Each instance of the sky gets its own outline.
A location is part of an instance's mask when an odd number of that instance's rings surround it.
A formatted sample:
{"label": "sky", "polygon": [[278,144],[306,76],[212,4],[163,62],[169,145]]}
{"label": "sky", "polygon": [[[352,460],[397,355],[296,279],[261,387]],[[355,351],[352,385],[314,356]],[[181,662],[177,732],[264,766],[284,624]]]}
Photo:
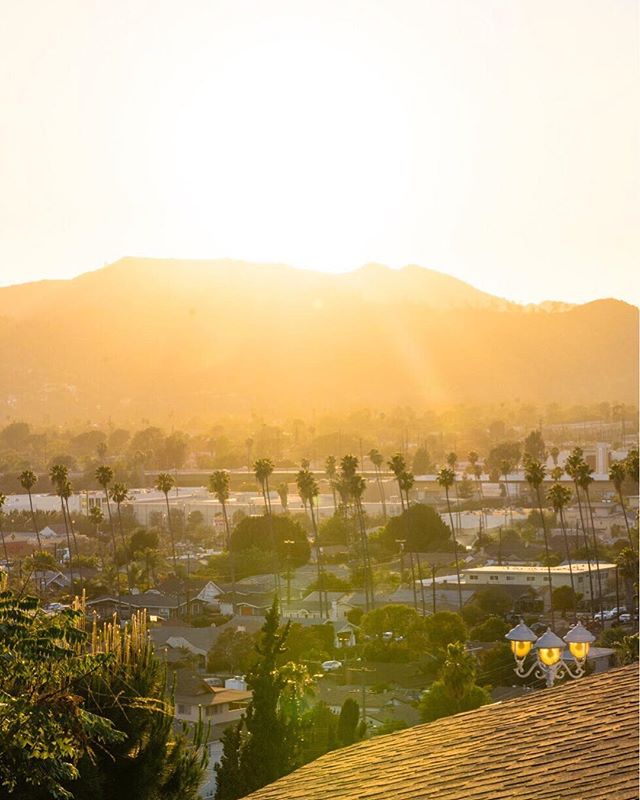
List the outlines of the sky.
{"label": "sky", "polygon": [[450,273],[484,290],[525,303],[551,299],[579,302],[605,296],[640,300],[640,39],[638,0],[138,0],[25,0],[0,3],[0,285],[77,275],[128,255],[185,258],[235,258],[341,272],[372,261],[398,267],[412,263]]}

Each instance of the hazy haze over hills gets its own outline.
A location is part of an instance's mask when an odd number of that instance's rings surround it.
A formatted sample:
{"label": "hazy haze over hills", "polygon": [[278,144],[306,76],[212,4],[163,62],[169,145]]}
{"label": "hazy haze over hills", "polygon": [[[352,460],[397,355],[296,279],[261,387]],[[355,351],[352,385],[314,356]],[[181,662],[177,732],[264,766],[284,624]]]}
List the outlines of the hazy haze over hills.
{"label": "hazy haze over hills", "polygon": [[50,281],[0,288],[0,406],[5,417],[50,421],[113,419],[161,419],[234,412],[302,413],[310,409],[433,405],[511,400],[557,402],[636,401],[638,382],[638,309],[621,301],[603,300],[577,306],[546,304],[533,310],[486,294],[455,278],[413,265],[397,271],[373,263],[350,273],[332,274],[232,261],[186,261],[128,258],[69,281]]}

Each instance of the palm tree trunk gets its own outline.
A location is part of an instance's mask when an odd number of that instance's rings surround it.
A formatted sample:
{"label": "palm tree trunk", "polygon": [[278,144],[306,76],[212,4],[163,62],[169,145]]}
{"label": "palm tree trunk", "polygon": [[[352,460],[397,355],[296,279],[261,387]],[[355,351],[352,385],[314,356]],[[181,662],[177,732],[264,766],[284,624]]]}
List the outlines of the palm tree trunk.
{"label": "palm tree trunk", "polygon": [[386,501],[381,479],[380,470],[376,465],[376,478],[380,495],[382,508],[383,516],[384,521],[386,522],[387,518]]}
{"label": "palm tree trunk", "polygon": [[547,569],[549,592],[551,619],[551,627],[555,630],[555,618],[552,593],[553,592],[552,583],[552,579],[550,561],[550,555],[546,523],[542,507],[542,503],[540,491],[540,487],[536,485],[536,491],[538,506],[542,524],[545,548],[545,552],[547,563]]}
{"label": "palm tree trunk", "polygon": [[592,616],[593,616],[594,597],[594,589],[591,565],[590,546],[588,540],[586,527],[584,521],[581,500],[577,480],[574,480],[574,486],[579,510],[580,522],[582,530],[587,562],[590,591],[590,601],[589,605]]}
{"label": "palm tree trunk", "polygon": [[577,622],[577,599],[572,568],[572,564],[569,541],[564,518],[563,507],[560,506],[559,511],[564,543],[565,545],[566,556],[569,566],[571,588],[574,595],[574,622]]}
{"label": "palm tree trunk", "polygon": [[235,560],[231,545],[231,533],[225,501],[221,501],[223,512],[223,517],[225,526],[227,542],[227,550],[229,554],[229,558],[232,584],[232,604],[233,614],[235,614],[236,581]]}
{"label": "palm tree trunk", "polygon": [[0,536],[2,540],[3,551],[8,572],[9,568],[9,559],[8,554],[4,532],[3,528],[3,524],[2,515],[0,511]]}
{"label": "palm tree trunk", "polygon": [[374,597],[374,592],[373,577],[369,555],[368,542],[364,520],[364,515],[361,501],[358,497],[356,501],[356,512],[358,517],[363,551],[364,581],[365,589],[365,595],[367,611],[372,610],[375,604]]}
{"label": "palm tree trunk", "polygon": [[405,506],[403,492],[401,485],[400,479],[398,477],[398,484],[401,503],[401,511],[404,512],[405,508]]}
{"label": "palm tree trunk", "polygon": [[170,512],[170,507],[168,497],[168,490],[165,494],[165,498],[167,511],[167,525],[170,536],[171,545],[172,549],[172,558],[174,569],[174,573],[177,577],[177,562],[173,529]]}
{"label": "palm tree trunk", "polygon": [[635,549],[630,527],[624,503],[624,499],[622,493],[622,487],[620,486],[617,491],[622,510],[626,528],[630,544],[631,550],[635,552]]}
{"label": "palm tree trunk", "polygon": [[[317,576],[318,582],[318,590],[320,605],[320,616],[322,622],[324,620],[323,611],[323,602],[322,598],[323,584],[323,572],[321,564],[321,555],[320,551],[318,531],[313,503],[313,497],[309,497],[309,502],[311,514],[312,526],[314,533],[314,541],[316,553]],[[326,618],[329,619],[329,612],[327,598],[325,595],[325,604]]]}
{"label": "palm tree trunk", "polygon": [[31,490],[29,488],[28,493],[31,516],[34,529],[36,536],[39,551],[42,551],[42,546],[36,517],[33,505],[32,498]]}
{"label": "palm tree trunk", "polygon": [[117,506],[117,511],[119,530],[121,540],[123,547],[127,577],[128,594],[132,594],[133,583],[131,579],[131,574],[129,560],[129,555],[127,551],[126,541],[124,535],[122,523],[120,503],[118,501]]}
{"label": "palm tree trunk", "polygon": [[418,578],[420,586],[421,604],[423,617],[427,616],[426,615],[426,610],[424,590],[423,579],[420,559],[419,552],[416,551],[416,561],[418,574]]}
{"label": "palm tree trunk", "polygon": [[116,589],[119,602],[122,596],[121,595],[119,575],[119,571],[117,565],[117,559],[116,555],[117,551],[117,547],[115,533],[115,529],[110,504],[108,488],[105,484],[104,489],[107,506],[111,536],[113,553],[113,561],[116,579]]}
{"label": "palm tree trunk", "polygon": [[265,511],[268,521],[269,534],[272,551],[272,562],[274,582],[274,589],[276,594],[280,597],[280,566],[274,533],[269,494],[269,488],[268,479],[267,477],[262,485],[263,496],[265,507]]}
{"label": "palm tree trunk", "polygon": [[64,499],[61,495],[60,499],[65,529],[67,542],[69,554],[69,576],[71,585],[71,589],[73,592],[73,580],[72,557],[72,551],[70,534],[68,521],[65,509],[65,504]]}
{"label": "palm tree trunk", "polygon": [[445,488],[446,499],[454,546],[454,553],[457,581],[457,585],[459,609],[461,613],[463,605],[462,600],[459,563],[457,539],[451,507],[448,488]]}
{"label": "palm tree trunk", "polygon": [[604,629],[603,601],[600,566],[597,536],[594,521],[593,511],[588,488],[584,488],[590,519],[592,531],[594,550],[594,554],[597,572],[598,594],[600,616],[602,625]]}
{"label": "palm tree trunk", "polygon": [[412,587],[414,608],[417,613],[418,610],[418,604],[416,586],[416,582],[414,562],[414,554],[412,549],[409,554],[410,558],[410,567]]}
{"label": "palm tree trunk", "polygon": [[[69,520],[69,524],[74,546],[76,553],[76,557],[79,563],[80,555],[75,532],[72,519],[70,514],[68,502],[68,498],[65,498],[65,503],[67,516]],[[80,563],[78,565],[80,586],[81,588],[81,593],[84,594],[85,588],[84,579],[82,575],[82,571]]]}

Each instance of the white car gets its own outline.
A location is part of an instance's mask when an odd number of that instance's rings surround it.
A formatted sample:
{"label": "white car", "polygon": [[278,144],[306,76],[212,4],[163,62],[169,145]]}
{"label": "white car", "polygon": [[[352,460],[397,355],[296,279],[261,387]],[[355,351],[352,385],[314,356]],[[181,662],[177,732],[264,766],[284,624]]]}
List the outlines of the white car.
{"label": "white car", "polygon": [[342,667],[342,662],[335,660],[330,660],[322,663],[322,669],[326,672],[336,671]]}

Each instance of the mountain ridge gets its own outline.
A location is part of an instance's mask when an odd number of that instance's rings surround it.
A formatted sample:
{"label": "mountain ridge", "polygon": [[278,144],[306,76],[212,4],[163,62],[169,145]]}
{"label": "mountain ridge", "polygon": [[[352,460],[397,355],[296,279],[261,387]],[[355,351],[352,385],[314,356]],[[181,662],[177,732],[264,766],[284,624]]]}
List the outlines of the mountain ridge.
{"label": "mountain ridge", "polygon": [[532,402],[580,402],[595,399],[635,402],[638,380],[638,309],[622,301],[604,299],[580,305],[532,308],[494,297],[454,277],[413,265],[397,270],[371,263],[349,273],[324,273],[242,261],[127,258],[69,280],[0,287],[0,374],[11,377],[0,388],[0,410],[7,416],[78,418],[113,417],[155,418],[169,415],[217,414],[268,408],[274,413],[299,413],[306,408],[425,405],[520,398]]}

